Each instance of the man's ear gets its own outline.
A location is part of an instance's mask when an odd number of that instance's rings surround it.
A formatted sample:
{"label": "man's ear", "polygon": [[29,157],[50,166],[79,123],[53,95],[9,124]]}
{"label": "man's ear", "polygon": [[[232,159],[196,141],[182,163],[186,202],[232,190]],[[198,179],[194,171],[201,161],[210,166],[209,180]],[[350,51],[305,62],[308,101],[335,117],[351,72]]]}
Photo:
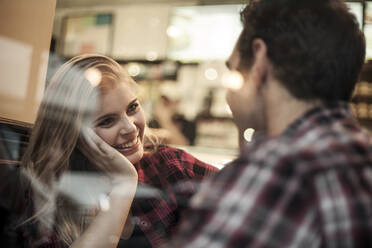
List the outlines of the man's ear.
{"label": "man's ear", "polygon": [[251,74],[252,72],[252,77],[256,77],[253,79],[258,85],[256,86],[260,87],[263,87],[266,83],[268,75],[269,69],[269,64],[270,66],[269,60],[267,57],[267,48],[266,43],[261,39],[257,38],[253,40],[252,44],[252,48],[254,61],[252,67]]}

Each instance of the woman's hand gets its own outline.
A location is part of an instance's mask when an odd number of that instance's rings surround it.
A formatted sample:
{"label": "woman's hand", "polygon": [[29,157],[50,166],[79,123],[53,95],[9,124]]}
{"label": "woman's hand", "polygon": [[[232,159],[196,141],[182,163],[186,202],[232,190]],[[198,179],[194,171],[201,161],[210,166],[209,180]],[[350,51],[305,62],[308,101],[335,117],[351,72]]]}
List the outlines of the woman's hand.
{"label": "woman's hand", "polygon": [[82,130],[82,136],[78,145],[79,148],[82,152],[97,168],[115,179],[123,178],[124,177],[128,179],[137,179],[138,175],[136,170],[132,163],[123,155],[115,149],[106,143],[90,128],[84,127]]}
{"label": "woman's hand", "polygon": [[137,186],[137,181],[138,177],[136,169],[125,156],[104,142],[92,129],[84,128],[79,144],[79,148],[87,158],[96,165],[98,169],[104,172],[113,179],[113,184],[104,208],[101,205],[101,209],[90,223],[88,227],[80,237],[74,241],[71,247],[76,248],[103,248],[101,247],[112,248],[117,247],[124,226],[127,221],[130,210]]}
{"label": "woman's hand", "polygon": [[82,131],[82,136],[80,140],[79,148],[88,159],[97,166],[98,169],[105,173],[110,177],[112,186],[109,195],[111,201],[122,201],[122,199],[133,198],[136,191],[138,179],[138,175],[136,170],[132,163],[122,154],[110,146],[101,139],[91,128],[85,127]]}

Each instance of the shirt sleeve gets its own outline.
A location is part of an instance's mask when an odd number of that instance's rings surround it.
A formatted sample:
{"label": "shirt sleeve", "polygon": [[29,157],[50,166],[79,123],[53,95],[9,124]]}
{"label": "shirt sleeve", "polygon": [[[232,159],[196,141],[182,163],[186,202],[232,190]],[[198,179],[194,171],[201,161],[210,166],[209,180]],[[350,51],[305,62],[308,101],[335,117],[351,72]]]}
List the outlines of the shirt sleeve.
{"label": "shirt sleeve", "polygon": [[308,185],[292,172],[289,165],[280,169],[253,163],[248,166],[233,164],[224,169],[209,182],[203,185],[201,189],[191,200],[191,208],[182,220],[180,228],[171,243],[170,247],[282,247],[310,247],[320,241],[314,231],[315,213],[311,203],[314,199],[308,189]]}

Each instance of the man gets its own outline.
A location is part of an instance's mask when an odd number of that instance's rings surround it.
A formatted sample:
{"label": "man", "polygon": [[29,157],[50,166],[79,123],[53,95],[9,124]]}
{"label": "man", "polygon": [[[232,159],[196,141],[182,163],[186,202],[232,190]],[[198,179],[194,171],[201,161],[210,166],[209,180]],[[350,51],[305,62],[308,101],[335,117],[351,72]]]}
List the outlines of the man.
{"label": "man", "polygon": [[261,135],[241,150],[240,158],[228,165],[202,187],[199,193],[192,199],[190,211],[181,224],[179,231],[170,244],[174,247],[372,247],[372,136],[360,128],[352,115],[347,103],[350,98],[364,61],[365,53],[365,40],[356,20],[341,0],[251,0],[242,13],[243,31],[227,64],[230,69],[238,71],[244,79],[240,89],[228,93],[227,100],[241,134],[247,128],[255,128]]}

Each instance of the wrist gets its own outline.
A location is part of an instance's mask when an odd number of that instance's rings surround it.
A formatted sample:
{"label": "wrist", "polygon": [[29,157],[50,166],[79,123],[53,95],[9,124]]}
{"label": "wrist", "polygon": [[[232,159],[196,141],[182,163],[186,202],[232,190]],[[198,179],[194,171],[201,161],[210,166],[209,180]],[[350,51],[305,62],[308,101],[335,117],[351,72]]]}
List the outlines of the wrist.
{"label": "wrist", "polygon": [[123,177],[117,177],[113,179],[112,184],[112,188],[110,193],[109,196],[118,197],[126,197],[124,198],[130,197],[128,198],[133,197],[136,191],[138,182],[138,177],[130,176],[132,177],[124,176],[126,177],[121,176]]}

